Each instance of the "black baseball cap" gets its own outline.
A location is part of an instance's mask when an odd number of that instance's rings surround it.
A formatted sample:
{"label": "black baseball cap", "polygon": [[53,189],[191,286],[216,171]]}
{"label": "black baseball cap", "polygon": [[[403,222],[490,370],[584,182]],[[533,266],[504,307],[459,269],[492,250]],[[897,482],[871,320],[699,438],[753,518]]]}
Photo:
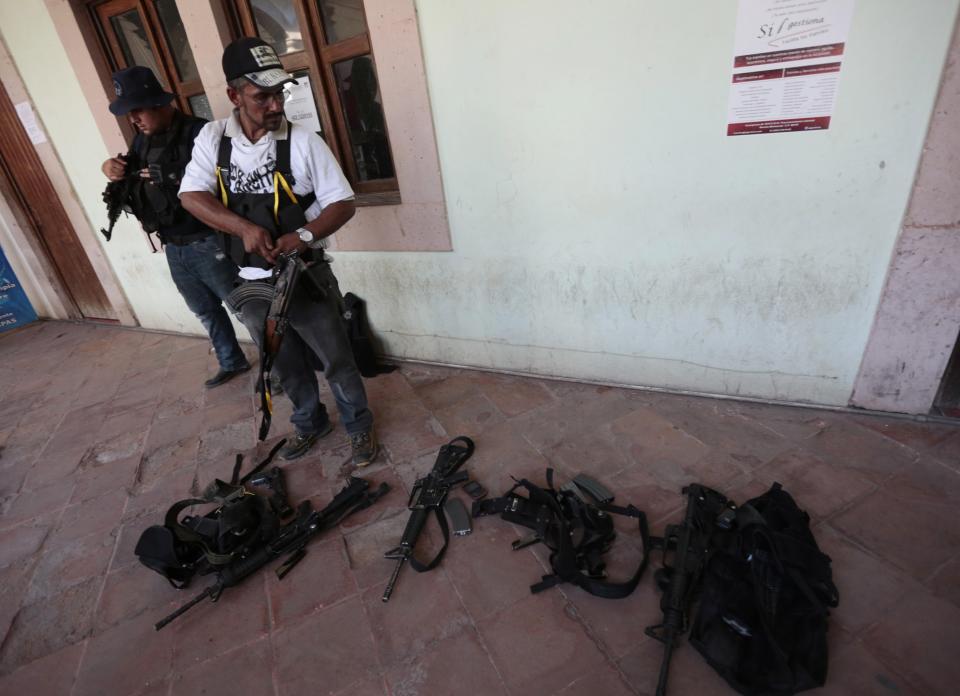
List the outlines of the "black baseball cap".
{"label": "black baseball cap", "polygon": [[297,84],[293,76],[285,71],[273,47],[260,37],[243,37],[231,43],[225,48],[222,59],[222,65],[226,80],[230,81],[242,77],[259,87],[266,89],[277,87],[290,82]]}
{"label": "black baseball cap", "polygon": [[135,109],[153,108],[167,105],[174,99],[175,95],[165,91],[150,68],[140,66],[134,66],[117,72],[112,75],[114,88],[117,98],[109,106],[110,111],[117,116],[124,115]]}

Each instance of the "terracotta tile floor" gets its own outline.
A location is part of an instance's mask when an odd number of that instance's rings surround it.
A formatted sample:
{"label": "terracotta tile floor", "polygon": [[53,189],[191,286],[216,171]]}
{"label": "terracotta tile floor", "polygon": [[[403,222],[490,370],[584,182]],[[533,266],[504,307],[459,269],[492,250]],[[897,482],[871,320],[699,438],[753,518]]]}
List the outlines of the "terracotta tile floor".
{"label": "terracotta tile floor", "polygon": [[[363,475],[395,488],[379,505],[313,542],[306,560],[282,583],[266,571],[226,594],[217,605],[205,603],[159,633],[151,625],[193,593],[179,593],[137,562],[132,552],[141,529],[160,520],[164,508],[217,476],[228,477],[236,451],[254,458],[289,430],[289,405],[281,398],[270,441],[258,446],[252,375],[207,392],[201,382],[216,369],[206,340],[48,321],[0,338],[0,670],[0,693],[41,695],[262,694],[652,694],[661,651],[642,631],[657,618],[658,604],[649,572],[637,592],[623,601],[602,601],[565,586],[534,596],[527,589],[543,572],[543,547],[511,552],[516,532],[498,519],[479,519],[471,536],[455,539],[441,568],[424,576],[406,570],[389,605],[379,600],[392,564],[381,555],[398,541],[406,520],[406,490],[431,466],[438,446],[461,433],[474,437],[478,451],[466,468],[487,488],[501,493],[514,475],[541,480],[549,464],[564,478],[583,470],[601,479],[619,495],[649,512],[655,533],[682,513],[681,485],[694,480],[716,487],[740,501],[779,480],[813,516],[820,545],[832,556],[842,602],[831,618],[829,694],[953,694],[960,679],[960,514],[960,428],[904,420],[677,396],[412,365],[367,382],[385,452]],[[347,439],[340,427],[306,458],[285,465],[292,496],[325,503],[349,468]],[[674,653],[671,694],[730,692],[695,652],[684,644]],[[625,572],[638,556],[636,536],[625,530],[613,552],[613,572]]]}

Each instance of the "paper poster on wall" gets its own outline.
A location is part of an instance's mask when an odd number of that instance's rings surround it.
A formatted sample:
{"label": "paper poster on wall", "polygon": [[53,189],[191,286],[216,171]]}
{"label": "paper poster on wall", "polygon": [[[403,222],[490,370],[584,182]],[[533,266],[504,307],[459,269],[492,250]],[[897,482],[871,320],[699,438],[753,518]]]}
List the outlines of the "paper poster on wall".
{"label": "paper poster on wall", "polygon": [[9,265],[1,247],[0,249],[0,332],[13,329],[36,320],[37,316],[12,269]]}
{"label": "paper poster on wall", "polygon": [[850,28],[855,0],[739,0],[732,78],[728,108],[727,131],[728,136],[828,129],[833,112],[846,41]]}
{"label": "paper poster on wall", "polygon": [[287,119],[292,123],[296,123],[306,127],[315,132],[321,133],[322,129],[313,94],[311,89],[309,77],[305,74],[296,74],[297,84],[288,84],[286,88],[287,94],[284,108]]}
{"label": "paper poster on wall", "polygon": [[15,109],[22,124],[33,144],[40,144],[47,141],[46,137],[42,129],[36,120],[35,115],[29,102],[21,102],[14,105]]}

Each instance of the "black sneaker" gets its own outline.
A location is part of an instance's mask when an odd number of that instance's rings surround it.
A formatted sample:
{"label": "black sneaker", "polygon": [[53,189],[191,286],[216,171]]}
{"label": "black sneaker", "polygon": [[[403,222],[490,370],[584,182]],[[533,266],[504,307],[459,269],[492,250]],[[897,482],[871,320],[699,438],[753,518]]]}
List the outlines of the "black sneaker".
{"label": "black sneaker", "polygon": [[234,377],[250,370],[252,365],[247,364],[246,366],[233,370],[228,370],[220,369],[215,376],[205,381],[204,383],[206,388],[212,388],[225,383]]}
{"label": "black sneaker", "polygon": [[351,436],[352,462],[354,466],[360,467],[365,466],[374,461],[379,451],[377,439],[374,431],[372,430],[356,434]]}
{"label": "black sneaker", "polygon": [[332,422],[327,422],[325,426],[317,433],[309,434],[296,433],[294,437],[290,438],[285,445],[280,451],[278,456],[282,459],[287,461],[296,459],[301,457],[307,453],[319,439],[327,435],[332,431],[334,426]]}

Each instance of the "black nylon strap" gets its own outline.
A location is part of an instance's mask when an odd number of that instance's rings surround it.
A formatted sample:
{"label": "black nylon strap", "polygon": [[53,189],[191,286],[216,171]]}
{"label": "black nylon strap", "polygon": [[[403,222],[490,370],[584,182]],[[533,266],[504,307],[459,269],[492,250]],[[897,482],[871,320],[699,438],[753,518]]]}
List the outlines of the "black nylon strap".
{"label": "black nylon strap", "polygon": [[244,484],[268,465],[269,465],[282,447],[286,442],[286,438],[282,438],[270,451],[265,459],[259,463],[249,472],[242,477],[239,481],[240,486]]}
{"label": "black nylon strap", "polygon": [[225,193],[229,201],[231,179],[230,178],[230,169],[232,150],[232,138],[226,135],[224,127],[224,132],[221,137],[218,148],[217,166],[219,170]]}
{"label": "black nylon strap", "polygon": [[641,561],[635,573],[629,580],[619,583],[613,583],[588,577],[580,573],[577,584],[586,591],[596,596],[611,599],[623,598],[631,594],[638,584],[649,562],[650,541],[648,524],[645,513],[637,510],[638,525],[643,548]]}
{"label": "black nylon strap", "polygon": [[[286,139],[276,140],[276,163],[275,168],[286,181],[292,191],[296,183],[296,180],[292,172],[291,161],[291,145],[293,124],[288,124],[288,134]],[[314,191],[302,194],[297,194],[297,202],[301,209],[305,211],[316,201],[316,195]]]}
{"label": "black nylon strap", "polygon": [[442,533],[444,541],[442,546],[433,559],[429,563],[424,564],[419,561],[411,554],[409,561],[410,566],[418,573],[426,572],[435,568],[443,558],[449,542],[449,527],[444,513],[442,509],[438,507],[433,509]]}
{"label": "black nylon strap", "polygon": [[291,169],[291,130],[292,126],[288,122],[288,130],[286,139],[276,139],[276,152],[275,169],[283,175],[292,189],[295,183]]}
{"label": "black nylon strap", "polygon": [[[218,146],[217,165],[220,177],[222,202],[230,210],[231,178],[230,174],[232,149],[232,138],[226,135],[226,123]],[[226,234],[221,234],[223,252],[230,257],[231,245],[230,236]],[[240,266],[249,266],[249,253],[244,250]]]}
{"label": "black nylon strap", "polygon": [[[521,487],[528,491],[528,499],[509,493],[501,498],[474,502],[474,517],[499,513],[503,519],[531,528],[554,549],[550,559],[553,574],[543,576],[540,582],[531,586],[531,593],[538,593],[563,582],[572,582],[589,593],[599,597],[612,599],[626,597],[635,589],[649,562],[651,543],[646,515],[633,505],[622,506],[606,505],[593,507],[608,513],[637,518],[642,544],[642,558],[633,576],[626,581],[618,583],[592,577],[579,569],[577,548],[571,536],[576,530],[586,531],[590,528],[587,524],[587,512],[581,500],[573,493],[560,491],[574,518],[568,519],[566,511],[553,488],[553,471],[547,469],[548,489],[543,489],[524,479],[518,482],[514,488]],[[589,570],[602,571],[603,563],[597,554],[586,561]],[[546,539],[547,527],[556,530],[556,539]]]}

